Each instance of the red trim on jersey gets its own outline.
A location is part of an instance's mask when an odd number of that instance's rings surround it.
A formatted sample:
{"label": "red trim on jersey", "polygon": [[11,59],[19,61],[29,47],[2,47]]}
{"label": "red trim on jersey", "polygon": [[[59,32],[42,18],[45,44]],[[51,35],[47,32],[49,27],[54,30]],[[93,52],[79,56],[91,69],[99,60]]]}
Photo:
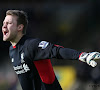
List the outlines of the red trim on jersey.
{"label": "red trim on jersey", "polygon": [[16,46],[13,46],[13,48],[16,48]]}
{"label": "red trim on jersey", "polygon": [[65,48],[62,46],[54,44],[56,45],[53,46]]}
{"label": "red trim on jersey", "polygon": [[37,69],[39,74],[42,81],[43,82],[47,84],[52,84],[54,81],[55,80],[55,76],[54,72],[50,59],[47,59],[45,60],[33,61],[33,62],[35,65]]}
{"label": "red trim on jersey", "polygon": [[79,59],[82,54],[83,53],[85,52],[82,52],[81,54],[80,52]]}

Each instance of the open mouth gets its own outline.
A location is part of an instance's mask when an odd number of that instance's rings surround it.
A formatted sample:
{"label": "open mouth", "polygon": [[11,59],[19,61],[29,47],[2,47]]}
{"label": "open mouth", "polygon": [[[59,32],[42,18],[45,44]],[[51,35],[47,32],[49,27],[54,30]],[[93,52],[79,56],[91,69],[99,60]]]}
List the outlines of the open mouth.
{"label": "open mouth", "polygon": [[8,35],[8,31],[4,31],[4,35],[8,36],[6,35]]}

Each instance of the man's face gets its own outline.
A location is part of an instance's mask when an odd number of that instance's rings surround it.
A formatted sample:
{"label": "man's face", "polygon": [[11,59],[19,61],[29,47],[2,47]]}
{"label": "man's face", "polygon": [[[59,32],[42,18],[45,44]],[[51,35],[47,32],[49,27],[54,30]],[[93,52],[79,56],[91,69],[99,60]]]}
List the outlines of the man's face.
{"label": "man's face", "polygon": [[2,29],[3,37],[3,41],[12,41],[16,38],[18,31],[17,18],[17,16],[7,15],[4,20],[3,23]]}

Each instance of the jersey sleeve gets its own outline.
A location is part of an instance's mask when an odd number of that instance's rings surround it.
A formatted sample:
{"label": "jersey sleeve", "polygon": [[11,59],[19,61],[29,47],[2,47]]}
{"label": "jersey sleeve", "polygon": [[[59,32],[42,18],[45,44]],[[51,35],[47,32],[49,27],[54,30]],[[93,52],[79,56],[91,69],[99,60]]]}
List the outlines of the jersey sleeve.
{"label": "jersey sleeve", "polygon": [[62,47],[57,45],[51,44],[51,43],[46,41],[42,41],[38,39],[34,41],[31,41],[28,48],[29,54],[30,52],[31,59],[35,60],[48,59],[54,58],[59,59],[71,59],[69,60],[74,59],[76,59],[74,60],[78,59],[81,52],[73,49],[67,48]]}

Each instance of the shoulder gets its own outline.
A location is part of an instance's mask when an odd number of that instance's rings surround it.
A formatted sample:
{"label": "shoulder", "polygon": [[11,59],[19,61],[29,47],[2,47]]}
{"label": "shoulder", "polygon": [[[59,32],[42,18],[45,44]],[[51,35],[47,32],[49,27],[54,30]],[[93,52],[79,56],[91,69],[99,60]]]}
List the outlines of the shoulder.
{"label": "shoulder", "polygon": [[33,46],[39,44],[40,41],[42,41],[38,38],[27,38],[24,44],[26,46],[31,46],[32,45]]}
{"label": "shoulder", "polygon": [[38,38],[29,38],[25,41],[25,45],[29,47],[27,48],[32,48],[30,49],[34,48],[37,49],[38,48],[42,48],[43,49],[47,47],[49,43],[49,42],[42,40]]}
{"label": "shoulder", "polygon": [[32,50],[37,48],[39,43],[41,40],[38,38],[29,37],[27,36],[25,40],[23,45],[24,49],[31,50]]}

